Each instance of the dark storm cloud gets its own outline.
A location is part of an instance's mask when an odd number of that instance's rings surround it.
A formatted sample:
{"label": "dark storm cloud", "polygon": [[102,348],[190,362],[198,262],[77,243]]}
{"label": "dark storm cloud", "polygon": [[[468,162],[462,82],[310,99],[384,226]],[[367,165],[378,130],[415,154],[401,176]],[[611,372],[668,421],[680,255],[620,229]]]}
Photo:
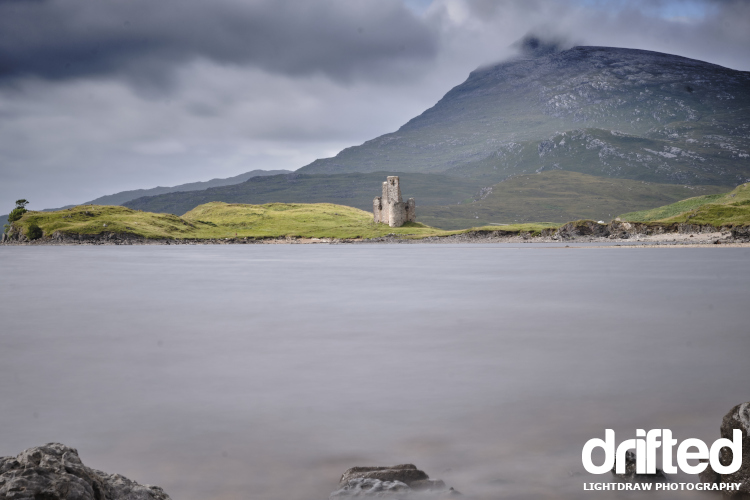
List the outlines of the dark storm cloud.
{"label": "dark storm cloud", "polygon": [[545,34],[540,34],[531,32],[515,43],[512,46],[520,51],[523,55],[536,57],[558,52],[571,48],[576,44],[571,41],[558,36],[548,36]]}
{"label": "dark storm cloud", "polygon": [[300,75],[321,72],[335,79],[345,79],[399,60],[430,59],[437,53],[438,35],[401,3],[395,0],[373,2],[342,0],[307,2],[284,0],[233,1],[229,0],[110,0],[93,2],[89,0],[0,0],[0,77],[35,76],[52,80],[118,73],[135,80],[160,81],[167,77],[176,66],[190,60],[205,59],[224,64],[251,65],[269,71],[292,75]]}
{"label": "dark storm cloud", "polygon": [[119,191],[227,177],[255,169],[293,169],[393,130],[431,106],[477,67],[520,55],[517,40],[533,52],[564,49],[573,44],[638,48],[680,55],[746,71],[750,70],[750,0],[134,0],[0,0],[0,215],[10,209],[17,198],[31,199],[35,209],[81,202]]}

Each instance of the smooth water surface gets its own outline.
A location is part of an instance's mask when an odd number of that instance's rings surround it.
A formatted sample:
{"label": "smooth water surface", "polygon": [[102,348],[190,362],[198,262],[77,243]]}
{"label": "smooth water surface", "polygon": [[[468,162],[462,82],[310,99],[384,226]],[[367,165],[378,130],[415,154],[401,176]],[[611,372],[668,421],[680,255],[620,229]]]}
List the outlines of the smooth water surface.
{"label": "smooth water surface", "polygon": [[585,441],[615,428],[618,442],[635,436],[635,428],[671,428],[678,439],[697,437],[709,442],[717,439],[722,416],[735,404],[750,400],[750,248],[561,248],[497,245],[254,245],[250,246],[118,247],[3,247],[0,292],[0,455],[14,455],[27,448],[55,440],[76,447],[86,465],[164,487],[174,500],[236,499],[325,500],[346,467],[411,462],[472,498],[617,498],[617,493],[582,492],[583,482],[610,480],[583,472],[580,453]]}

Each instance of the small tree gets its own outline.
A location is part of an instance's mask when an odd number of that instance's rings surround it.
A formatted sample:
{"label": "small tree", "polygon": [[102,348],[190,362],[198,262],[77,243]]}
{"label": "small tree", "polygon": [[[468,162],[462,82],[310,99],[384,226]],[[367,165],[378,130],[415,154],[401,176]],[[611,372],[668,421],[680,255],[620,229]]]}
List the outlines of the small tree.
{"label": "small tree", "polygon": [[29,202],[25,199],[20,199],[15,201],[15,207],[8,216],[8,222],[12,223],[20,219],[27,211],[25,207]]}

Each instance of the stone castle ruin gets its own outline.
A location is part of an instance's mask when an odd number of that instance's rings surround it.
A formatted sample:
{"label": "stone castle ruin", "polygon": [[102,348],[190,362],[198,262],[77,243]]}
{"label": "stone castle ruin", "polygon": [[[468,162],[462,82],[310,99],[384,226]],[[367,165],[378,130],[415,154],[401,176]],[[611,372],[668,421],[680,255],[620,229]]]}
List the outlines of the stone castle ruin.
{"label": "stone castle ruin", "polygon": [[382,196],[374,198],[373,205],[374,223],[385,223],[392,227],[399,227],[408,222],[415,222],[416,218],[414,198],[410,198],[405,202],[403,202],[399,183],[399,176],[388,176],[386,181],[382,185]]}

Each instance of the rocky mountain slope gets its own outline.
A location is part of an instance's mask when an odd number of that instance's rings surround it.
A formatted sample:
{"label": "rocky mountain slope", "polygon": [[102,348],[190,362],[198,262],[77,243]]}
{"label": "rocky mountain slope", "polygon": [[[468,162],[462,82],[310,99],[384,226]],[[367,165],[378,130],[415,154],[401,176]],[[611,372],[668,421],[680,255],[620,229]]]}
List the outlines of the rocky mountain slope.
{"label": "rocky mountain slope", "polygon": [[750,73],[672,55],[641,50],[603,47],[577,47],[561,52],[513,60],[473,71],[465,82],[449,91],[438,103],[394,132],[345,150],[333,158],[317,160],[299,171],[309,173],[369,172],[383,170],[410,172],[440,172],[455,176],[481,178],[492,184],[514,175],[559,168],[593,175],[670,183],[735,185],[750,179]]}

